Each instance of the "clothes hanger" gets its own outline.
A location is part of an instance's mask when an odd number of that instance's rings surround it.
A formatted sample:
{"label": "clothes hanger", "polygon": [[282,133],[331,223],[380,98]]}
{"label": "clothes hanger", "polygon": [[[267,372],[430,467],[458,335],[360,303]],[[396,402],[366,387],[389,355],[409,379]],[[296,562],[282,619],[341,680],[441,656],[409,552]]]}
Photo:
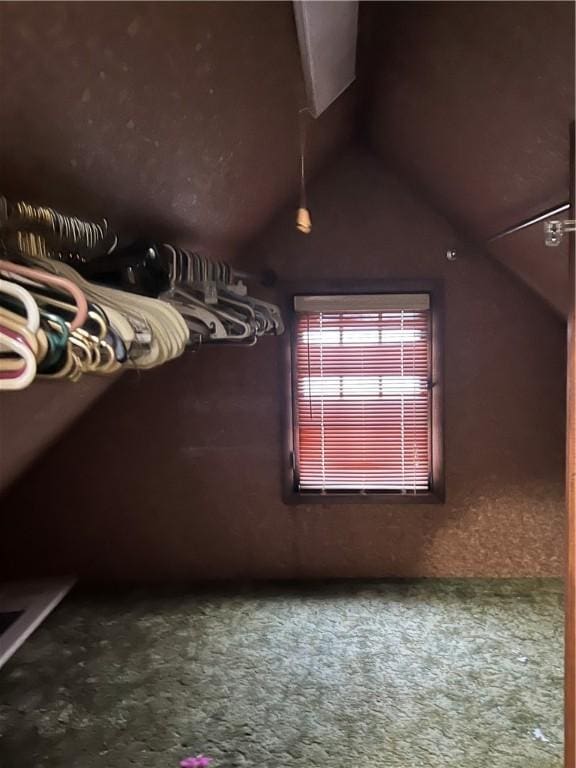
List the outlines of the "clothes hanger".
{"label": "clothes hanger", "polygon": [[65,356],[61,365],[53,371],[47,372],[42,372],[38,374],[38,378],[47,379],[68,379],[72,381],[78,381],[82,374],[82,372],[79,360],[75,353],[68,347],[67,347]]}
{"label": "clothes hanger", "polygon": [[[177,291],[186,292],[188,302],[192,293],[196,300],[208,305],[210,310],[223,321],[227,329],[230,340],[237,340],[267,333],[282,333],[283,325],[278,309],[273,315],[274,306],[263,303],[259,305],[257,301],[251,302],[246,295],[246,287],[239,281],[232,285],[232,271],[228,265],[222,262],[214,262],[195,252],[187,252],[166,243],[162,246],[168,251],[167,261],[171,277],[172,291],[162,295],[167,298]],[[223,303],[233,308],[236,312],[229,312],[222,308]],[[182,306],[178,304],[178,309],[182,312]]]}
{"label": "clothes hanger", "polygon": [[214,326],[214,331],[218,330],[217,338],[226,338],[228,332],[223,321],[229,320],[232,323],[240,324],[243,326],[242,331],[246,330],[244,324],[239,322],[238,316],[228,315],[225,311],[219,310],[216,302],[208,304],[200,298],[186,285],[180,284],[172,288],[169,294],[165,295],[174,297],[181,304],[190,305],[206,312],[212,316],[212,322]]}
{"label": "clothes hanger", "polygon": [[122,368],[122,365],[126,360],[119,361],[116,355],[116,349],[112,344],[105,340],[100,341],[101,364],[98,370],[94,371],[95,374],[100,375],[104,375],[114,373]]}
{"label": "clothes hanger", "polygon": [[55,358],[50,360],[49,364],[44,364],[39,370],[38,374],[40,378],[66,378],[79,369],[76,358],[68,343],[68,329],[64,328],[65,333],[64,340],[64,344],[57,348]]}
{"label": "clothes hanger", "polygon": [[226,338],[228,334],[226,328],[219,318],[216,316],[211,307],[207,307],[204,303],[192,296],[181,287],[171,289],[168,293],[160,295],[162,299],[167,301],[182,314],[186,316],[190,316],[202,322],[208,330],[210,337],[217,338]]}
{"label": "clothes hanger", "polygon": [[13,309],[4,306],[0,303],[0,316],[1,322],[21,334],[26,340],[36,357],[38,362],[41,362],[45,357],[49,349],[49,341],[43,329],[39,328],[35,333],[31,332],[27,324],[27,316],[22,317],[18,310],[22,309],[21,305]]}
{"label": "clothes hanger", "polygon": [[7,324],[11,325],[15,330],[19,330],[23,321],[20,314],[24,315],[25,333],[29,334],[28,341],[36,356],[42,359],[47,351],[48,347],[48,342],[43,332],[39,330],[40,317],[38,307],[30,293],[16,284],[0,279],[0,294],[4,294],[4,299],[0,299],[0,309]]}
{"label": "clothes hanger", "polygon": [[268,327],[269,331],[277,335],[281,335],[284,331],[284,325],[279,308],[275,305],[258,298],[247,295],[242,295],[240,300],[249,304],[253,307],[256,313],[260,313],[265,322]]}
{"label": "clothes hanger", "polygon": [[[39,313],[41,325],[35,335],[39,345],[38,364],[42,370],[55,366],[64,354],[69,337],[69,333],[65,323],[60,317],[49,313],[43,308]],[[0,308],[12,312],[12,320],[22,320],[22,315],[26,316],[26,310],[24,306],[5,294],[5,298],[0,299]]]}
{"label": "clothes hanger", "polygon": [[80,254],[61,254],[62,250],[71,249],[75,251],[104,252],[111,250],[113,246],[106,242],[111,236],[116,240],[115,234],[109,232],[108,223],[106,219],[95,222],[83,220],[76,217],[63,215],[51,208],[20,202],[9,204],[6,198],[0,198],[0,209],[3,213],[2,225],[5,230],[12,231],[25,231],[32,228],[35,234],[41,233],[48,241],[49,250],[55,250],[54,256],[76,256]]}
{"label": "clothes hanger", "polygon": [[92,258],[77,266],[78,270],[83,276],[96,282],[121,288],[127,291],[152,297],[156,297],[169,286],[169,270],[156,245],[147,241],[137,241],[121,249],[116,249],[113,253]]}
{"label": "clothes hanger", "polygon": [[[167,300],[187,317],[197,318],[207,326],[210,331],[208,340],[203,333],[203,343],[211,343],[215,338],[224,342],[254,339],[256,327],[254,315],[251,309],[237,305],[234,309],[241,309],[241,313],[224,309],[218,302],[219,295],[215,285],[210,293],[211,298],[209,304],[206,298],[207,292],[200,290],[210,285],[206,283],[178,283],[160,297]],[[200,292],[204,294],[204,298],[199,297]],[[195,272],[195,277],[200,273]]]}
{"label": "clothes hanger", "polygon": [[0,269],[4,274],[13,275],[13,274],[28,278],[34,281],[50,285],[61,288],[73,297],[77,307],[76,316],[71,324],[73,330],[81,326],[86,320],[88,309],[86,298],[82,291],[71,281],[65,278],[57,276],[53,274],[6,261],[0,259]]}
{"label": "clothes hanger", "polygon": [[178,312],[166,302],[150,297],[127,293],[111,287],[87,283],[81,277],[77,276],[82,281],[81,285],[88,295],[94,296],[98,300],[102,300],[106,305],[116,307],[138,329],[137,333],[145,344],[151,344],[154,336],[157,340],[162,340],[160,346],[161,354],[156,363],[152,360],[155,356],[154,350],[148,359],[146,353],[139,355],[135,363],[137,367],[149,367],[153,364],[160,364],[181,354],[186,347],[189,337],[188,329],[184,320]]}
{"label": "clothes hanger", "polygon": [[42,326],[47,336],[49,343],[49,350],[46,356],[38,368],[39,373],[49,373],[62,367],[67,359],[68,353],[68,348],[69,330],[65,322],[58,316],[43,311],[41,319]]}
{"label": "clothes hanger", "polygon": [[[31,232],[26,253],[33,255],[27,259],[49,271],[72,280],[92,302],[100,304],[107,314],[109,328],[124,344],[129,363],[137,367],[152,367],[180,355],[186,347],[207,343],[236,343],[253,345],[264,333],[279,333],[283,328],[279,312],[274,318],[272,306],[250,301],[243,283],[228,264],[211,260],[203,254],[174,247],[167,243],[160,246],[141,242],[115,251],[113,256],[102,254],[74,266],[99,280],[100,284],[89,283],[66,263],[55,260],[44,242],[34,240]],[[77,238],[77,224],[71,218],[67,225],[55,225],[53,215],[51,226],[72,239]],[[123,291],[104,283],[108,281],[107,275],[127,289]],[[166,286],[160,280],[168,280],[170,291],[159,292]],[[89,235],[85,245],[93,246],[95,238]],[[101,348],[101,358],[109,359],[106,348]],[[84,368],[89,365],[82,357]]]}
{"label": "clothes hanger", "polygon": [[34,300],[29,291],[17,284],[0,278],[0,292],[8,295],[18,300],[24,307],[26,311],[27,321],[27,326],[32,333],[37,333],[40,323],[40,316],[37,304]]}
{"label": "clothes hanger", "polygon": [[[118,346],[118,340],[110,336],[103,316],[97,309],[95,305],[90,304],[87,320],[84,327],[79,328],[67,335],[65,343],[71,343],[79,369],[84,373],[106,374],[118,370],[121,366],[115,356],[115,346]],[[54,344],[50,345],[43,330],[39,330],[37,334],[38,343],[44,341],[44,347],[37,353],[34,345],[35,339],[27,339],[36,354],[40,367],[40,372],[54,372],[60,370],[58,362],[61,358],[61,350],[56,349],[54,353],[45,364],[45,356],[50,347],[54,350]],[[48,291],[48,296],[36,293],[37,298],[42,302],[48,302],[47,306],[53,311],[58,311],[63,322],[67,321],[69,325],[74,316],[76,308],[66,302],[57,300]],[[124,346],[120,343],[121,363],[126,361],[126,352]],[[6,310],[0,310],[0,318],[7,325]],[[21,319],[18,315],[11,314],[10,320],[17,321]],[[9,325],[14,328],[20,327]]]}
{"label": "clothes hanger", "polygon": [[[0,322],[4,328],[9,330],[17,335],[18,341],[24,342],[31,350],[37,361],[38,357],[38,344],[35,336],[29,330],[26,326],[23,318],[6,311],[0,309]],[[22,359],[19,355],[14,356],[11,349],[5,341],[0,341],[0,372],[17,372],[12,375],[16,376],[23,369],[23,363]]]}
{"label": "clothes hanger", "polygon": [[243,301],[238,297],[232,298],[223,291],[219,289],[218,294],[218,299],[219,305],[223,304],[226,306],[232,307],[235,311],[240,313],[246,320],[250,327],[253,334],[259,335],[259,324],[254,310],[251,305]]}
{"label": "clothes hanger", "polygon": [[[105,373],[117,370],[120,366],[117,362],[114,349],[118,344],[118,339],[110,337],[104,314],[100,312],[96,305],[89,304],[88,318],[83,327],[72,331],[71,338],[81,362],[84,372],[99,373]],[[35,295],[43,305],[53,311],[57,311],[69,324],[75,313],[75,307],[66,302],[54,298],[50,295],[39,294],[36,290]],[[126,358],[126,349],[120,342],[121,361],[124,362]]]}
{"label": "clothes hanger", "polygon": [[32,351],[22,336],[10,329],[0,324],[0,343],[22,358],[24,364],[21,369],[14,371],[0,371],[0,390],[18,390],[23,389],[30,385],[36,376],[36,360]]}
{"label": "clothes hanger", "polygon": [[[119,369],[122,363],[126,361],[127,357],[125,348],[121,341],[110,328],[105,315],[97,305],[91,304],[89,311],[89,321],[95,325],[97,329],[95,333],[91,334],[92,339],[99,349],[101,361],[98,369],[94,372],[100,374],[113,372]],[[117,357],[117,350],[120,357]]]}
{"label": "clothes hanger", "polygon": [[215,319],[213,315],[207,311],[174,301],[170,303],[179,313],[184,319],[188,327],[189,333],[200,334],[204,342],[208,341],[212,335],[216,333],[215,328]]}
{"label": "clothes hanger", "polygon": [[[91,284],[70,267],[60,262],[50,261],[45,266],[53,272],[63,275],[81,287],[82,291],[91,299],[102,305],[106,312],[110,315],[110,308],[119,311],[135,330],[134,342],[130,350],[131,363],[136,367],[152,367],[180,354],[185,350],[189,337],[189,333],[183,318],[169,305],[156,299],[127,293],[107,286]],[[153,336],[161,336],[165,339],[161,346],[154,342]],[[165,325],[170,328],[171,339],[167,339]],[[43,267],[45,262],[39,261]]]}
{"label": "clothes hanger", "polygon": [[[3,327],[8,328],[19,335],[20,338],[24,340],[38,360],[40,348],[37,336],[28,329],[23,318],[16,314],[0,306],[0,322]],[[47,341],[44,351],[47,351]]]}
{"label": "clothes hanger", "polygon": [[[146,309],[148,316],[164,357],[164,361],[178,356],[183,353],[189,341],[190,332],[182,315],[167,302],[156,299],[146,298]],[[143,300],[144,297],[137,297]]]}

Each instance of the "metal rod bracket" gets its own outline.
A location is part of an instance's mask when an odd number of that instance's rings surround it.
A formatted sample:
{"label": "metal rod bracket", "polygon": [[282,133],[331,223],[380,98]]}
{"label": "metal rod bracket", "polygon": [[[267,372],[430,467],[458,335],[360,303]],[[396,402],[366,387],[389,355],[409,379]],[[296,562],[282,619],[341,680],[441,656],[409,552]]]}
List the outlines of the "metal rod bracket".
{"label": "metal rod bracket", "polygon": [[576,232],[576,220],[570,219],[564,220],[552,220],[544,223],[545,245],[549,247],[555,247],[560,245],[565,235],[570,232]]}

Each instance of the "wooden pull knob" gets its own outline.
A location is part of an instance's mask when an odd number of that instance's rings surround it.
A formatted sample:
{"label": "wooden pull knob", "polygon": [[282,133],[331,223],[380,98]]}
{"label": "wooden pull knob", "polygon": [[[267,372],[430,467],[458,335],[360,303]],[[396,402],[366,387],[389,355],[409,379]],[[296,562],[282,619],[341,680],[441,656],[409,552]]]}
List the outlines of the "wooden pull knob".
{"label": "wooden pull knob", "polygon": [[310,214],[307,208],[302,207],[298,209],[297,215],[296,226],[299,231],[305,234],[310,234],[312,227]]}

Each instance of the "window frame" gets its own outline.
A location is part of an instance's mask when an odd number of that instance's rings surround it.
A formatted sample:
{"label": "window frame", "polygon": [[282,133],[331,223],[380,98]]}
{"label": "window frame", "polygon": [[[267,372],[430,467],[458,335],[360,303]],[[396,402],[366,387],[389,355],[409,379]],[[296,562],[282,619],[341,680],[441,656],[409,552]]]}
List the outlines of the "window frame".
{"label": "window frame", "polygon": [[[440,280],[387,280],[383,281],[332,281],[293,283],[286,287],[283,300],[285,315],[288,319],[285,337],[285,354],[284,385],[286,393],[284,413],[283,500],[288,505],[336,504],[442,504],[445,500],[444,434],[444,370],[443,332],[444,314],[443,286]],[[431,340],[431,486],[429,490],[415,494],[410,493],[378,491],[362,492],[336,491],[305,491],[298,489],[296,473],[296,445],[298,430],[295,402],[296,382],[296,332],[297,314],[294,309],[294,297],[298,295],[309,295],[313,296],[379,294],[387,293],[428,293],[430,298]]]}

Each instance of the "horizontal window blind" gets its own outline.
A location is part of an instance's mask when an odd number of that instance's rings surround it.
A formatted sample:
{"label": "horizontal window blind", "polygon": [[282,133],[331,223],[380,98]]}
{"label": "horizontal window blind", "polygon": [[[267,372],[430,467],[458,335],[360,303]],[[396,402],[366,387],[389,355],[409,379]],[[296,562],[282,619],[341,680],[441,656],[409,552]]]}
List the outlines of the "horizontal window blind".
{"label": "horizontal window blind", "polygon": [[405,295],[403,304],[398,294],[392,299],[384,295],[379,305],[373,295],[368,302],[360,298],[356,308],[352,297],[333,297],[338,300],[332,305],[322,296],[322,311],[309,311],[315,297],[297,297],[294,304],[297,311],[295,391],[296,435],[296,472],[298,489],[302,491],[398,492],[409,493],[425,492],[430,489],[431,459],[431,355],[429,296]]}

